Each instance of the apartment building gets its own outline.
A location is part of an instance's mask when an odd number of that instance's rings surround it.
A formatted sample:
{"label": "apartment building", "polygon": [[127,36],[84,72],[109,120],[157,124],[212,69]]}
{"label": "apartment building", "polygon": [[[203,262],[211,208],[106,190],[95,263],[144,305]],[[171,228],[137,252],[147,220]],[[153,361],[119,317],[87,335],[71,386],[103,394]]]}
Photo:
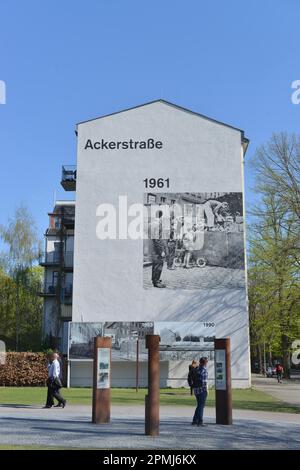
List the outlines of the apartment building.
{"label": "apartment building", "polygon": [[[45,268],[43,288],[40,294],[44,299],[44,308],[43,337],[53,348],[57,348],[67,355],[68,335],[68,322],[72,320],[73,269],[74,253],[75,201],[56,201],[52,212],[49,213],[49,224],[45,234],[45,241],[44,250],[40,255],[39,260],[39,264]],[[76,167],[63,167],[61,183],[66,191],[74,191],[76,186]]]}

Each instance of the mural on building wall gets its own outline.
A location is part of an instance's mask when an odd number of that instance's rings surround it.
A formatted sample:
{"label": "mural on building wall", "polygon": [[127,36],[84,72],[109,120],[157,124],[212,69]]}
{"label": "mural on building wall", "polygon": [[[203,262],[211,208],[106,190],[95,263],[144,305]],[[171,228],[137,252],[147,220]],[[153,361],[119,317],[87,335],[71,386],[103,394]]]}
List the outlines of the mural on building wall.
{"label": "mural on building wall", "polygon": [[214,350],[214,340],[216,332],[216,326],[214,322],[154,322],[154,333],[160,335],[160,360],[176,361],[199,359],[203,356],[207,357],[211,360]]}
{"label": "mural on building wall", "polygon": [[154,329],[153,322],[119,322],[87,323],[71,322],[69,332],[69,359],[73,360],[80,359],[93,359],[94,336],[109,336],[112,340],[112,361],[135,361],[137,356],[137,347],[140,361],[147,360],[148,354],[145,345],[145,338],[146,334],[153,334]]}
{"label": "mural on building wall", "polygon": [[145,339],[147,334],[157,334],[161,337],[160,344],[160,360],[190,360],[204,355],[210,357],[213,347],[213,343],[215,335],[215,323],[211,322],[119,322],[87,323],[71,322],[69,330],[69,360],[93,359],[94,336],[110,336],[112,340],[112,361],[148,361],[148,351],[146,348]]}
{"label": "mural on building wall", "polygon": [[103,336],[103,323],[83,322],[69,322],[69,342],[68,349],[69,359],[92,359],[94,351],[94,337],[99,336]]}
{"label": "mural on building wall", "polygon": [[143,284],[146,289],[160,288],[179,289],[217,288],[224,287],[244,289],[245,284],[244,275],[244,226],[242,193],[213,193],[144,193],[145,212],[144,225],[144,255]]}

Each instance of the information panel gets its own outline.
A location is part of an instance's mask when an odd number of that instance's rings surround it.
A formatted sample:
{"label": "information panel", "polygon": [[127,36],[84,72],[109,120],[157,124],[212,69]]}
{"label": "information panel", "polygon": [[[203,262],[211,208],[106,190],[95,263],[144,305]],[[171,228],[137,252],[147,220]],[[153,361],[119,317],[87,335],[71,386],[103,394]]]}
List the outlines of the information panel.
{"label": "information panel", "polygon": [[111,366],[110,361],[110,348],[98,348],[97,355],[97,389],[105,389],[110,388],[110,370]]}
{"label": "information panel", "polygon": [[226,353],[225,349],[218,349],[216,350],[215,351],[215,386],[216,390],[226,390]]}

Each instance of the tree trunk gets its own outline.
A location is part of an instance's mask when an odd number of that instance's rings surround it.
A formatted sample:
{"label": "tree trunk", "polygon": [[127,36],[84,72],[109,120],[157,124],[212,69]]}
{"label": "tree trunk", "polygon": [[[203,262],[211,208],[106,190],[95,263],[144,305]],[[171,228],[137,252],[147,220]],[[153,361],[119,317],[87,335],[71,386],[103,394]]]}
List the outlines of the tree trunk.
{"label": "tree trunk", "polygon": [[289,342],[289,338],[285,335],[283,333],[281,341],[282,343],[283,365],[282,363],[284,370],[284,378],[289,379],[290,377],[290,359]]}
{"label": "tree trunk", "polygon": [[273,364],[273,361],[272,352],[270,348],[269,352],[268,357],[269,355],[269,364]]}
{"label": "tree trunk", "polygon": [[259,373],[262,374],[263,372],[263,365],[262,354],[262,350],[261,345],[258,345],[258,355],[259,369]]}
{"label": "tree trunk", "polygon": [[20,307],[19,294],[20,286],[19,279],[19,275],[17,275],[16,284],[16,350],[18,353],[19,349],[19,344],[20,326]]}

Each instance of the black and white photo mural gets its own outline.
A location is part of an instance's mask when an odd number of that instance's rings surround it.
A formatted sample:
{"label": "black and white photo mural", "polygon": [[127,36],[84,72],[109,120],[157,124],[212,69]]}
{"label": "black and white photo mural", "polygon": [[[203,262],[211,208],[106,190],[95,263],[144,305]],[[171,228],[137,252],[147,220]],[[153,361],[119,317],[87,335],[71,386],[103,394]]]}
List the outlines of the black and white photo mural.
{"label": "black and white photo mural", "polygon": [[144,232],[143,284],[145,288],[189,289],[229,287],[243,288],[245,284],[244,273],[244,226],[242,193],[235,193],[215,192],[213,193],[145,193],[144,198],[145,209]]}

